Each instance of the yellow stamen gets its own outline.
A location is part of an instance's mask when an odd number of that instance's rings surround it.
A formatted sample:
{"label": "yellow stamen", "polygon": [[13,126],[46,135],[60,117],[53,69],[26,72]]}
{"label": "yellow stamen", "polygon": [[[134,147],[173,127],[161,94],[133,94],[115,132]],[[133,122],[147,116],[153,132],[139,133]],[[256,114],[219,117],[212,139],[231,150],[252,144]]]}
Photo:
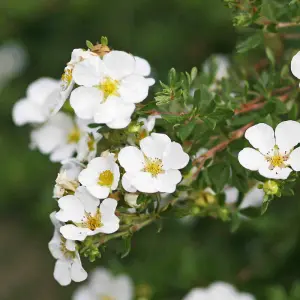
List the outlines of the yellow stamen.
{"label": "yellow stamen", "polygon": [[280,167],[284,165],[284,157],[280,155],[273,155],[275,156],[271,157],[270,162],[272,165],[272,166],[276,167]]}
{"label": "yellow stamen", "polygon": [[74,127],[74,129],[69,133],[68,138],[68,143],[70,144],[74,143],[78,143],[80,139],[81,135],[80,131],[78,127]]}
{"label": "yellow stamen", "polygon": [[108,77],[106,77],[104,81],[99,85],[99,89],[103,92],[105,101],[109,96],[120,96],[119,91],[118,93],[119,82]]}
{"label": "yellow stamen", "polygon": [[72,80],[72,69],[66,69],[61,78],[61,79],[63,83],[63,88],[66,89],[70,84]]}
{"label": "yellow stamen", "polygon": [[110,170],[106,170],[101,173],[100,174],[98,180],[98,184],[102,186],[112,187],[111,186],[112,184],[114,179],[114,175]]}
{"label": "yellow stamen", "polygon": [[102,226],[101,221],[101,214],[99,208],[94,216],[93,217],[90,213],[86,213],[86,220],[82,227],[84,227],[88,228],[93,231]]}
{"label": "yellow stamen", "polygon": [[150,173],[151,173],[152,176],[155,177],[159,174],[164,173],[164,170],[162,168],[162,160],[161,160],[157,158],[154,159],[150,158],[146,158],[145,161],[146,161],[144,171]]}

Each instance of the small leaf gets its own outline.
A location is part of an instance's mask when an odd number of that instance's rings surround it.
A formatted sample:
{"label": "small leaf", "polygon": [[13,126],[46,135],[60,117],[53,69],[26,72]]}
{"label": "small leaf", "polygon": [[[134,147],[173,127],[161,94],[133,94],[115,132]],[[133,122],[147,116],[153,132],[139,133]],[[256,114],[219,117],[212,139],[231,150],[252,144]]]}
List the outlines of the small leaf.
{"label": "small leaf", "polygon": [[263,37],[261,33],[257,33],[249,37],[245,40],[239,43],[238,44],[236,48],[238,53],[244,53],[250,50],[258,47],[263,41]]}
{"label": "small leaf", "polygon": [[196,122],[194,119],[187,124],[179,126],[178,132],[177,133],[181,141],[185,141],[192,133],[195,127],[196,123]]}
{"label": "small leaf", "polygon": [[261,215],[262,215],[267,211],[270,201],[270,199],[267,194],[266,196],[265,194],[261,208]]}
{"label": "small leaf", "polygon": [[106,36],[102,36],[100,40],[101,44],[107,46],[108,44],[108,38]]}
{"label": "small leaf", "polygon": [[204,117],[206,118],[203,118],[204,122],[210,129],[214,130],[216,126],[217,122],[213,119],[208,117]]}
{"label": "small leaf", "polygon": [[221,192],[228,181],[230,177],[230,168],[228,164],[226,163],[217,163],[219,164],[212,165],[212,166],[208,168],[208,176],[212,182],[213,190],[217,192],[217,193]]}
{"label": "small leaf", "polygon": [[86,46],[90,49],[91,49],[95,46],[88,40],[86,40]]}
{"label": "small leaf", "polygon": [[125,247],[123,254],[122,252],[121,258],[125,258],[130,253],[131,249],[131,243],[132,235],[128,235],[130,236],[127,236],[123,238],[124,240],[124,249]]}
{"label": "small leaf", "polygon": [[193,67],[191,71],[191,81],[194,81],[197,76],[198,72],[198,71],[196,67]]}

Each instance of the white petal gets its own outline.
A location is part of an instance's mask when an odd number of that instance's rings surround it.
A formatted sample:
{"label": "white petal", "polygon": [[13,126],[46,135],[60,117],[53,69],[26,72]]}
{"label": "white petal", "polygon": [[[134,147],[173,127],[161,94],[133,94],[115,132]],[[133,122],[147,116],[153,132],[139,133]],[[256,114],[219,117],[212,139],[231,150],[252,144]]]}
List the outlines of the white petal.
{"label": "white petal", "polygon": [[126,171],[127,172],[134,172],[132,173],[142,170],[144,167],[144,158],[143,153],[136,147],[132,146],[128,146],[120,150],[118,155],[118,159],[120,164]]}
{"label": "white petal", "polygon": [[295,146],[299,143],[300,143],[300,123],[290,120],[279,123],[275,130],[276,143],[279,148],[281,152],[287,151],[287,153]]}
{"label": "white petal", "polygon": [[111,51],[103,57],[103,60],[105,65],[107,69],[108,74],[113,78],[116,79],[120,79],[133,73],[135,68],[135,60],[133,56],[125,52],[121,51]]}
{"label": "white petal", "polygon": [[52,152],[50,156],[50,160],[53,162],[60,162],[67,159],[72,157],[74,154],[76,150],[76,145],[74,144],[68,144],[66,145],[62,145],[62,146],[57,148]]}
{"label": "white petal", "polygon": [[89,287],[90,286],[80,286],[80,287],[76,289],[74,293],[73,292],[72,300],[91,300],[93,296],[93,293]]}
{"label": "white petal", "polygon": [[80,200],[84,207],[84,210],[87,212],[91,212],[89,213],[95,212],[100,203],[100,200],[95,197],[92,196],[85,187],[81,186],[79,187],[78,187],[75,193],[75,196]]}
{"label": "white petal", "polygon": [[[207,291],[203,289],[199,288],[194,288],[182,299],[185,300],[207,300],[209,299],[209,295]],[[218,300],[217,297],[216,300]]]}
{"label": "white petal", "polygon": [[264,156],[259,152],[258,151],[253,149],[254,148],[244,148],[243,150],[239,152],[238,157],[238,159],[240,163],[243,167],[253,171],[255,171],[257,170],[264,164],[265,160]]}
{"label": "white petal", "polygon": [[16,125],[21,126],[27,123],[41,123],[45,121],[46,120],[46,116],[43,111],[40,105],[26,99],[24,99],[19,101],[14,105],[12,113],[13,120]]}
{"label": "white petal", "polygon": [[127,127],[131,121],[131,119],[129,118],[127,119],[114,119],[114,120],[107,123],[107,126],[112,129],[122,129]]}
{"label": "white petal", "polygon": [[96,170],[91,168],[88,168],[81,171],[78,177],[78,181],[84,186],[89,186],[97,184],[100,172]]}
{"label": "white petal", "polygon": [[95,197],[102,199],[107,198],[110,192],[111,191],[109,187],[98,185],[100,184],[96,184],[96,185],[87,186],[88,191]]}
{"label": "white petal", "polygon": [[121,276],[117,276],[114,280],[114,285],[115,287],[113,291],[113,295],[115,298],[116,299],[129,300],[133,299],[133,297],[134,289],[132,280],[127,276],[125,275],[119,275]]}
{"label": "white petal", "polygon": [[137,191],[135,187],[131,184],[132,179],[134,178],[134,174],[131,174],[127,172],[123,175],[122,180],[122,185],[125,190],[129,192],[133,193]]}
{"label": "white petal", "polygon": [[99,157],[95,158],[89,162],[88,167],[88,169],[91,169],[100,172],[107,170],[109,170],[113,171],[115,164],[113,156],[108,156],[106,157]]}
{"label": "white petal", "polygon": [[77,63],[74,68],[72,75],[74,80],[78,85],[82,85],[87,87],[91,87],[98,84],[104,74],[103,72],[105,67],[101,59],[97,56],[91,56],[81,62]]}
{"label": "white petal", "polygon": [[48,97],[53,91],[58,90],[60,89],[60,85],[59,81],[54,79],[45,77],[46,78],[41,78],[35,81],[28,86],[27,93],[27,97],[31,100],[38,104],[42,105],[46,102]]}
{"label": "white petal", "polygon": [[76,245],[75,241],[70,240],[66,240],[65,245],[67,250],[68,249],[70,251],[74,251],[72,252],[76,251]]}
{"label": "white petal", "polygon": [[119,98],[114,96],[110,96],[106,101],[100,104],[97,108],[94,113],[94,119],[95,123],[104,124],[111,122],[116,118],[117,118],[119,112],[118,111],[119,108],[118,105]]}
{"label": "white petal", "polygon": [[84,228],[76,227],[76,226],[72,224],[69,224],[62,226],[60,229],[61,234],[65,237],[64,238],[71,240],[83,241],[86,237],[88,234],[90,230],[88,228]]}
{"label": "white petal", "polygon": [[156,187],[156,178],[152,177],[153,176],[149,173],[145,172],[137,172],[131,182],[132,184],[138,191],[146,193],[153,193],[158,192],[158,189]]}
{"label": "white petal", "polygon": [[58,200],[58,204],[60,208],[60,211],[56,214],[56,218],[61,221],[63,222],[72,221],[76,222],[80,222],[84,216],[84,207],[81,201],[76,197],[72,195],[68,195],[63,197]]}
{"label": "white petal", "polygon": [[149,87],[154,85],[155,83],[155,79],[151,78],[146,78],[147,83]]}
{"label": "white petal", "polygon": [[180,182],[182,177],[180,171],[176,170],[169,170],[164,173],[165,174],[160,174],[157,176],[156,187],[157,188],[159,192],[172,193],[176,190],[176,185]]}
{"label": "white petal", "polygon": [[189,155],[183,151],[182,146],[176,142],[172,142],[172,143],[168,145],[164,153],[163,154],[163,165],[164,169],[181,169],[183,168],[188,164],[189,160]]}
{"label": "white petal", "polygon": [[70,266],[70,262],[61,260],[57,260],[54,270],[54,277],[55,279],[60,285],[65,286],[69,285],[71,282]]}
{"label": "white petal", "polygon": [[248,129],[245,133],[245,137],[250,143],[254,148],[258,149],[261,153],[266,154],[272,149],[274,148],[275,144],[275,140],[273,128],[268,125],[263,123],[259,123],[259,124],[253,126]]}
{"label": "white petal", "polygon": [[115,211],[117,206],[117,202],[116,200],[111,198],[106,198],[108,199],[103,200],[101,204],[100,205],[100,209],[101,215],[106,216],[104,215],[108,215],[110,216],[115,214]]}
{"label": "white petal", "polygon": [[141,58],[137,56],[134,56],[136,64],[135,65],[135,69],[134,73],[139,75],[144,76],[146,77],[150,75],[151,69],[150,65],[146,59]]}
{"label": "white petal", "polygon": [[238,192],[237,188],[233,187],[227,187],[224,189],[225,197],[225,203],[227,204],[231,204],[235,203],[238,199],[239,191]]}
{"label": "white petal", "polygon": [[287,179],[290,174],[292,171],[292,169],[285,167],[287,168],[282,168],[276,167],[272,170],[269,169],[269,164],[270,163],[266,162],[259,168],[259,173],[263,176],[267,178],[274,179]]}
{"label": "white petal", "polygon": [[88,276],[86,271],[83,268],[78,254],[78,257],[74,259],[74,261],[71,267],[71,279],[76,282],[80,282],[84,281],[87,277]]}
{"label": "white petal", "polygon": [[300,171],[300,147],[297,148],[291,152],[291,153],[287,162],[287,164],[289,164],[292,168],[292,169],[296,171]]}
{"label": "white petal", "polygon": [[147,81],[144,77],[137,75],[133,74],[124,78],[120,83],[120,86],[119,90],[121,97],[125,102],[138,103],[146,99],[148,95],[149,85]]}
{"label": "white petal", "polygon": [[103,225],[100,229],[101,232],[109,234],[114,232],[118,230],[119,228],[119,219],[115,214],[115,210],[117,205],[117,201],[113,199],[109,198],[107,198],[101,203],[100,207],[101,217],[101,221]]}
{"label": "white petal", "polygon": [[167,135],[163,134],[153,133],[149,136],[145,138],[140,141],[140,147],[142,151],[147,157],[154,158],[162,159],[163,158],[163,154],[167,148],[171,143],[170,139]]}
{"label": "white petal", "polygon": [[83,119],[92,119],[94,116],[95,112],[99,107],[103,99],[103,94],[99,89],[91,87],[79,87],[74,90],[71,95],[70,100],[70,104],[74,110],[77,116]]}
{"label": "white petal", "polygon": [[263,189],[259,189],[255,186],[246,194],[240,206],[240,209],[244,209],[248,207],[257,207],[261,206],[263,200],[264,194],[264,193]]}
{"label": "white petal", "polygon": [[296,78],[300,79],[300,51],[292,58],[291,65],[291,71],[295,77],[298,77]]}

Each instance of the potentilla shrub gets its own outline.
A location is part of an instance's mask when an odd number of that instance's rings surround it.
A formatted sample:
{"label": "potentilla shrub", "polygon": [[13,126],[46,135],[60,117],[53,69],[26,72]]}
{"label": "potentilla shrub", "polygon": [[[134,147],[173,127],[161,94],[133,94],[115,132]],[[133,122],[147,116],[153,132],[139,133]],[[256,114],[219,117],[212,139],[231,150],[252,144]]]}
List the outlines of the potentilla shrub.
{"label": "potentilla shrub", "polygon": [[[296,1],[246,1],[224,0],[232,10],[234,24],[241,33],[241,40],[232,56],[215,55],[208,59],[199,70],[195,67],[189,72],[181,72],[171,69],[166,83],[152,77],[150,64],[144,59],[121,50],[113,49],[105,36],[97,43],[86,42],[86,49],[73,49],[70,61],[66,64],[61,80],[41,78],[29,85],[25,97],[16,103],[13,110],[13,120],[18,125],[30,124],[33,128],[30,135],[31,147],[49,156],[51,162],[60,162],[61,166],[53,190],[53,197],[58,209],[50,214],[55,231],[48,247],[56,260],[54,278],[62,285],[83,281],[89,276],[80,262],[83,255],[93,262],[97,259],[113,239],[123,239],[125,247],[123,257],[130,253],[131,240],[136,232],[155,222],[160,227],[165,218],[210,217],[232,223],[232,229],[237,229],[240,223],[266,212],[269,204],[284,195],[292,194],[300,169],[300,128],[298,108],[300,69],[300,54],[289,41],[300,37],[296,30],[300,28],[300,4]],[[197,299],[193,295],[207,293],[201,290],[193,290],[186,299]],[[261,58],[257,61],[252,61],[253,52]]]}

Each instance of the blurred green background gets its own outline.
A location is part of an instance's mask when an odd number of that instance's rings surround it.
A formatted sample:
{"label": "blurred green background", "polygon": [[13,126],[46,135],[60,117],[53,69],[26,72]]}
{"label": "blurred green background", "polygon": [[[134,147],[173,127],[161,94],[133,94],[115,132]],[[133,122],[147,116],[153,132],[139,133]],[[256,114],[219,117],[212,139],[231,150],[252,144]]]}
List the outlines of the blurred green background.
{"label": "blurred green background", "polygon": [[[51,300],[70,299],[76,284],[66,288],[60,287],[53,279],[54,260],[48,251],[47,245],[52,235],[52,228],[48,216],[55,207],[55,201],[51,198],[53,185],[60,165],[51,164],[47,157],[28,149],[29,139],[29,127],[18,128],[11,122],[12,105],[23,96],[29,83],[42,76],[60,77],[65,65],[69,60],[72,49],[85,46],[85,40],[96,42],[102,34],[108,36],[110,44],[114,49],[121,49],[145,58],[152,64],[154,77],[164,80],[169,69],[173,66],[182,71],[190,70],[192,66],[200,66],[207,57],[214,53],[230,54],[235,48],[236,34],[231,23],[230,11],[224,7],[221,0],[114,0],[106,1],[68,0],[64,1],[50,0],[0,0],[0,46],[13,42],[25,48],[27,62],[21,73],[7,83],[0,92],[0,151],[1,155],[0,224],[0,300]],[[253,293],[260,299],[266,299],[265,294],[268,287],[277,285],[289,290],[299,277],[300,234],[299,227],[300,209],[299,198],[282,198],[272,204],[266,215],[252,222],[247,222],[234,234],[230,234],[230,225],[211,219],[204,219],[188,224],[175,221],[165,222],[162,232],[158,234],[154,225],[134,235],[132,253],[123,259],[116,256],[112,245],[97,263],[109,267],[115,272],[127,272],[141,289],[151,290],[153,300],[179,300],[194,286],[205,286],[214,281],[221,280],[235,284],[239,289]],[[83,261],[87,269],[96,266]],[[0,70],[4,63],[0,57]]]}

